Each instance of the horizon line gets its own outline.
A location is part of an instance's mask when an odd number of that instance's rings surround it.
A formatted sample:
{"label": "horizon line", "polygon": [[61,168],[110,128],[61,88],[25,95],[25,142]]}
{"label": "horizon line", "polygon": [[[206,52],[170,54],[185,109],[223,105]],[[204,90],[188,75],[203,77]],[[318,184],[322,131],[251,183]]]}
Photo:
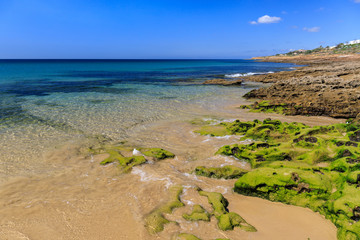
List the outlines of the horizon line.
{"label": "horizon line", "polygon": [[0,58],[0,61],[17,60],[253,60],[250,58]]}

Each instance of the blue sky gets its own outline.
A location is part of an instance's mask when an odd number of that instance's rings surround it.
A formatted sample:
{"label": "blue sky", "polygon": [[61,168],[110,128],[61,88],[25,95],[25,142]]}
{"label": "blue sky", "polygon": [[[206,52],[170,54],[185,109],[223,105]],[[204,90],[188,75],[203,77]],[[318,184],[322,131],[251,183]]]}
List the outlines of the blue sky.
{"label": "blue sky", "polygon": [[311,49],[321,45],[325,46],[360,38],[360,0],[255,0],[98,0],[0,0],[0,58],[143,58],[244,58],[274,54],[296,49]]}

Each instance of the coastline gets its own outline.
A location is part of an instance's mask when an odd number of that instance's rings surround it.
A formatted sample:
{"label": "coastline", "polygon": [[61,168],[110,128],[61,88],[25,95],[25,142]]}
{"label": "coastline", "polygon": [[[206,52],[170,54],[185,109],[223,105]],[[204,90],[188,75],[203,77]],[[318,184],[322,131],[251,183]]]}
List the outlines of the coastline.
{"label": "coastline", "polygon": [[[102,166],[98,164],[106,158],[106,154],[94,155],[89,154],[86,148],[82,149],[66,146],[46,158],[53,164],[69,166],[53,174],[40,174],[36,176],[19,178],[2,185],[0,192],[1,197],[2,215],[0,237],[16,239],[26,238],[35,239],[47,237],[54,239],[73,238],[86,239],[113,238],[136,239],[168,239],[180,232],[191,233],[203,239],[213,239],[221,237],[232,239],[246,238],[257,239],[269,239],[269,236],[279,239],[336,239],[336,228],[330,221],[308,209],[241,195],[232,192],[235,180],[216,180],[189,174],[196,166],[203,165],[209,167],[225,165],[233,165],[243,168],[249,168],[246,163],[229,157],[213,155],[221,146],[239,141],[239,136],[227,136],[223,138],[213,138],[192,133],[199,127],[186,121],[176,121],[172,120],[146,124],[140,127],[129,136],[126,146],[157,147],[164,148],[174,153],[176,158],[135,167],[131,173],[121,174],[115,164]],[[239,214],[258,229],[256,233],[247,232],[237,229],[230,231],[218,231],[215,218],[209,222],[185,222],[180,215],[190,211],[194,203],[201,203],[210,213],[211,207],[205,198],[197,195],[197,186],[208,192],[221,192],[230,203],[229,209]],[[172,213],[165,216],[179,224],[168,223],[164,231],[154,235],[149,234],[144,225],[144,218],[157,206],[168,199],[169,186],[180,185],[184,188],[181,200],[186,203],[184,208],[175,209]],[[263,120],[269,117],[290,122],[297,121],[312,125],[325,125],[342,122],[345,120],[317,116],[311,117],[291,116],[263,113],[254,113],[238,108],[238,104],[233,104],[224,112],[212,117],[215,121],[237,119],[242,121]],[[272,226],[269,222],[277,224]]]}
{"label": "coastline", "polygon": [[[215,180],[188,174],[197,165],[216,166],[223,164],[233,164],[243,167],[242,163],[226,157],[212,155],[220,146],[238,141],[238,137],[232,138],[212,138],[191,133],[197,127],[187,122],[169,122],[167,123],[154,123],[140,129],[130,138],[141,140],[140,136],[150,136],[145,141],[152,147],[157,146],[165,148],[175,153],[177,157],[173,160],[166,160],[153,164],[147,164],[137,167],[133,173],[119,174],[119,170],[113,164],[102,167],[98,164],[107,156],[79,154],[79,149],[64,148],[48,157],[50,162],[72,166],[52,176],[47,174],[13,180],[0,188],[2,212],[2,216],[0,236],[15,239],[25,237],[37,239],[45,236],[53,239],[74,238],[98,239],[99,237],[133,239],[168,239],[178,232],[190,232],[205,239],[224,237],[224,234],[231,239],[237,239],[241,237],[250,237],[254,239],[268,239],[267,236],[275,236],[279,239],[288,239],[289,235],[295,239],[302,239],[306,237],[330,239],[336,239],[336,228],[328,221],[318,214],[306,209],[239,195],[231,191],[234,181]],[[192,187],[199,186],[205,190],[221,192],[230,202],[230,210],[247,217],[249,222],[258,228],[258,233],[249,233],[239,230],[222,232],[217,229],[214,218],[210,223],[189,223],[180,220],[180,225],[172,224],[167,225],[164,231],[155,235],[149,234],[144,226],[144,217],[156,206],[168,198],[168,184],[180,184],[186,187],[187,193],[181,196],[182,201],[201,202],[210,212],[211,208],[203,197],[196,196]],[[241,120],[249,120],[254,118],[265,119],[270,115],[260,113],[254,114],[232,107],[230,111],[236,111]],[[328,124],[335,121],[330,118],[304,117],[300,119],[317,124]],[[192,205],[187,205],[184,209],[175,210],[173,215],[178,216],[177,220],[181,219],[181,214],[190,210]],[[245,213],[244,206],[248,209],[270,209],[267,216],[261,211]],[[269,221],[276,222],[278,227],[285,228],[289,230],[279,233],[278,228],[269,228]],[[295,219],[291,222],[285,218],[291,214]],[[139,142],[135,141],[127,143],[135,147]],[[287,116],[273,115],[278,118],[287,119]],[[299,119],[289,117],[289,121],[295,121]],[[69,157],[63,160],[64,153]],[[151,135],[143,132],[148,131]]]}
{"label": "coastline", "polygon": [[327,116],[338,118],[359,118],[358,114],[360,111],[360,101],[358,101],[360,94],[359,88],[360,68],[360,55],[356,54],[339,55],[319,55],[283,56],[261,57],[255,59],[259,61],[272,62],[289,62],[307,66],[298,67],[292,71],[281,72],[264,75],[249,76],[244,78],[245,81],[250,81],[266,83],[273,83],[269,88],[261,88],[250,92],[244,96],[249,99],[257,99],[270,101],[270,105],[276,106],[285,105],[285,113],[292,115]]}

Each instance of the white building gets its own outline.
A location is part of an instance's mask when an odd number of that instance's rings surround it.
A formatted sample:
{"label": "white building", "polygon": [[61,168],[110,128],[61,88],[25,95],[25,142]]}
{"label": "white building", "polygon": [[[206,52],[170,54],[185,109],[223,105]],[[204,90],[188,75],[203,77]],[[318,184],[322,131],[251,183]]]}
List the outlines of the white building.
{"label": "white building", "polygon": [[346,43],[343,45],[349,45],[356,44],[360,43],[360,39],[356,39],[358,40],[353,40]]}

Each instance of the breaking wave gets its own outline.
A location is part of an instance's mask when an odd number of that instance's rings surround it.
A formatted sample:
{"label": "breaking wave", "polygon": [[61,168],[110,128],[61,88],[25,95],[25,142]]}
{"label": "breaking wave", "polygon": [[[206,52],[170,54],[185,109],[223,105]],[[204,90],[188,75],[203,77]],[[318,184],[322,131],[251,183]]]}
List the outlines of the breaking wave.
{"label": "breaking wave", "polygon": [[224,76],[230,78],[234,78],[248,76],[257,75],[266,74],[275,73],[272,71],[268,71],[270,72],[259,72],[255,73],[253,72],[243,73],[227,74]]}

